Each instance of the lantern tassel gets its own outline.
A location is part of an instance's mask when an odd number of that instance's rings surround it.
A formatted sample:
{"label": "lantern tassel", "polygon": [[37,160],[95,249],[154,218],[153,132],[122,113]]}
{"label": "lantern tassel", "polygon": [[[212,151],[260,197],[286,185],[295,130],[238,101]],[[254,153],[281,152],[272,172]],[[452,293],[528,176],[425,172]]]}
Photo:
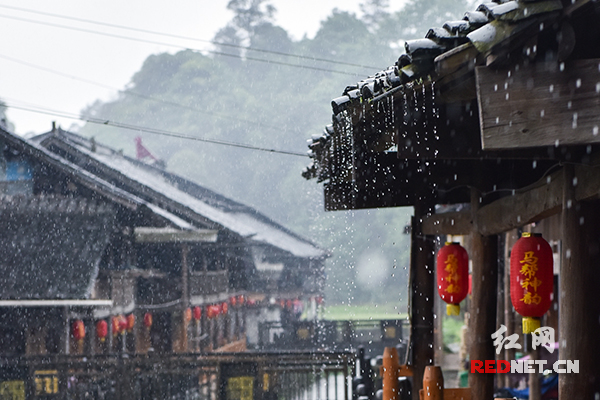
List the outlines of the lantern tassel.
{"label": "lantern tassel", "polygon": [[460,305],[458,304],[447,304],[446,307],[447,315],[452,316],[458,316],[460,313]]}
{"label": "lantern tassel", "polygon": [[523,317],[522,323],[523,327],[523,333],[526,334],[530,334],[532,333],[541,326],[540,320],[539,318],[529,317]]}

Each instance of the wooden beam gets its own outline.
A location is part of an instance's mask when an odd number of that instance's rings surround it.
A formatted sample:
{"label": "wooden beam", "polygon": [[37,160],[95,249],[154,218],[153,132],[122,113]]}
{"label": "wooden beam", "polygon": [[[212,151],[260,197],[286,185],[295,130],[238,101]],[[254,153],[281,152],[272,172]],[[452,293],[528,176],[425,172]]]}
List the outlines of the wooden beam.
{"label": "wooden beam", "polygon": [[217,238],[217,231],[213,230],[201,230],[185,231],[173,228],[166,227],[162,228],[152,227],[134,227],[134,233],[135,239],[137,243],[168,243],[191,242],[216,242]]}
{"label": "wooden beam", "polygon": [[[498,234],[543,219],[560,212],[562,208],[562,193],[565,180],[563,172],[559,171],[544,179],[541,184],[527,191],[518,193],[514,195],[505,197],[481,208],[477,214],[479,232],[484,235]],[[577,200],[583,200],[595,197],[600,194],[600,175],[597,167],[579,165],[574,167],[575,196]]]}
{"label": "wooden beam", "polygon": [[476,68],[477,92],[482,145],[483,149],[497,149],[524,148],[555,145],[600,143],[600,90],[598,86],[600,79],[600,60],[580,60],[567,63],[538,63],[527,66],[517,66],[512,70],[493,70],[483,67]]}
{"label": "wooden beam", "polygon": [[474,230],[472,214],[470,211],[459,211],[457,212],[449,212],[438,214],[434,214],[423,218],[422,227],[423,233],[427,235],[466,235],[471,233]]}

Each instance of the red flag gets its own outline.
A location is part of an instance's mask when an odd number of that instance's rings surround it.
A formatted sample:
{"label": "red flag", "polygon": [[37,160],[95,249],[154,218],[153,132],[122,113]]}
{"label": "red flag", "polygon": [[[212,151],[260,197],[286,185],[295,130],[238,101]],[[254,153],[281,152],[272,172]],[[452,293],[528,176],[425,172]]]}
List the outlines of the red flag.
{"label": "red flag", "polygon": [[135,137],[136,149],[136,157],[139,161],[140,160],[146,157],[149,157],[157,162],[157,158],[142,144],[142,139],[140,136],[136,136],[138,137]]}

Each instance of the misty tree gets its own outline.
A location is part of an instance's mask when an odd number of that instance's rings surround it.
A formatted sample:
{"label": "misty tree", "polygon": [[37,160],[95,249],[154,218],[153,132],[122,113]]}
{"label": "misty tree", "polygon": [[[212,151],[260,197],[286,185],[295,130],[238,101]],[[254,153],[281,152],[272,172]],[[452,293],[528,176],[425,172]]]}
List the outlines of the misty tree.
{"label": "misty tree", "polygon": [[243,55],[244,53],[240,47],[243,46],[250,46],[252,43],[252,39],[256,34],[260,27],[266,24],[272,25],[274,21],[274,16],[277,9],[267,0],[230,0],[226,7],[235,14],[232,20],[223,28],[218,31],[214,38],[215,42],[219,43],[218,47],[220,51],[224,51],[238,55]]}
{"label": "misty tree", "polygon": [[390,17],[389,8],[389,0],[364,0],[359,6],[362,13],[362,19],[365,23],[371,32],[375,33],[379,30],[380,26],[384,21]]}
{"label": "misty tree", "polygon": [[14,125],[8,118],[6,114],[7,107],[5,102],[1,100],[0,101],[0,126],[5,129],[6,129],[11,132],[14,132]]}
{"label": "misty tree", "polygon": [[395,12],[391,20],[394,25],[398,28],[398,32],[403,40],[422,38],[430,28],[443,26],[446,21],[460,19],[462,18],[465,12],[469,10],[469,1],[465,0],[409,0],[401,10]]}

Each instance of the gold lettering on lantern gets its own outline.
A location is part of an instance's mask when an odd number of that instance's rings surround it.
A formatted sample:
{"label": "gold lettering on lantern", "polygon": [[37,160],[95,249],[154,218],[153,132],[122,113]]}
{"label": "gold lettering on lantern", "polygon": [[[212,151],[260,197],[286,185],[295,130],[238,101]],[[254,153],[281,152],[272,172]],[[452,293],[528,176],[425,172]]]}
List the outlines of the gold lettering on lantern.
{"label": "gold lettering on lantern", "polygon": [[538,305],[542,301],[541,296],[537,292],[538,287],[540,287],[542,283],[536,276],[538,269],[538,259],[533,251],[524,252],[524,257],[520,262],[522,265],[520,272],[526,278],[521,282],[521,286],[525,289],[525,293],[522,299],[519,299],[526,304],[534,304]]}
{"label": "gold lettering on lantern", "polygon": [[[445,279],[450,283],[445,290],[446,292],[451,294],[460,292],[460,285],[458,284],[460,277],[458,273],[458,260],[454,254],[450,254],[445,261],[445,271],[449,272]],[[452,283],[454,280],[454,284]]]}

